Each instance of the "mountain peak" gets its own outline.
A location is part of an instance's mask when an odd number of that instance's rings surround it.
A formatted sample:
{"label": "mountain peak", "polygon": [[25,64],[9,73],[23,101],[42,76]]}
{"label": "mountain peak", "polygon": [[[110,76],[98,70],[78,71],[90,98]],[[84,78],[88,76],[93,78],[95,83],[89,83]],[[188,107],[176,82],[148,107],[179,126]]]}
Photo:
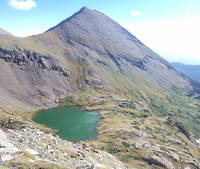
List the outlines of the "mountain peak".
{"label": "mountain peak", "polygon": [[[132,56],[132,50],[138,48],[138,44],[143,45],[139,40],[120,25],[104,14],[96,10],[91,9],[84,7],[70,17],[60,23],[46,32],[48,34],[52,33],[58,37],[62,42],[66,44],[73,43],[77,43],[88,47],[93,48],[98,51],[101,50],[109,51],[112,50],[112,53],[117,53],[118,55],[122,55],[124,51],[127,56]],[[120,42],[124,41],[125,45]],[[136,57],[140,57],[139,53]],[[123,51],[119,49],[124,49]],[[48,36],[50,35],[45,35]]]}
{"label": "mountain peak", "polygon": [[87,19],[90,14],[90,17],[96,12],[98,11],[94,10],[93,10],[89,8],[84,6],[85,7],[83,7],[78,11],[68,18],[64,20],[57,25],[53,27],[46,31],[47,32],[54,30],[62,25],[66,23],[68,23],[75,19],[75,21],[77,17],[85,15],[87,16]]}
{"label": "mountain peak", "polygon": [[74,17],[75,16],[82,14],[94,14],[94,12],[98,12],[97,11],[84,6],[85,7],[83,7],[77,12],[67,19],[67,20]]}
{"label": "mountain peak", "polygon": [[84,6],[85,7],[83,7],[78,11],[91,11],[93,10],[89,8]]}

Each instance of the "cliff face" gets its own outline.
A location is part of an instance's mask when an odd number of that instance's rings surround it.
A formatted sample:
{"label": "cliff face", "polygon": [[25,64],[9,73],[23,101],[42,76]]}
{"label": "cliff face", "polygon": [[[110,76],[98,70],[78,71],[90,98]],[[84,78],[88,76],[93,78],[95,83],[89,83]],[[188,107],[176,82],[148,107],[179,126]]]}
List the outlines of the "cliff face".
{"label": "cliff face", "polygon": [[51,105],[58,98],[66,95],[70,92],[86,88],[97,89],[102,89],[112,91],[119,90],[123,92],[136,89],[154,95],[161,92],[162,88],[167,89],[175,88],[183,90],[187,93],[193,92],[193,87],[189,80],[184,76],[176,71],[170,64],[147,47],[134,36],[115,22],[103,14],[95,10],[91,10],[83,7],[80,11],[44,33],[36,36],[26,38],[6,37],[1,34],[0,51],[0,63],[1,67],[0,78],[2,82],[0,88],[3,94],[0,99],[3,107],[8,106],[8,101],[10,107],[25,107],[29,108],[40,107]]}
{"label": "cliff face", "polygon": [[0,75],[1,81],[0,85],[1,95],[1,105],[5,109],[14,109],[14,107],[21,109],[24,107],[24,111],[27,107],[38,108],[41,106],[47,106],[53,103],[61,96],[65,96],[68,92],[73,90],[71,85],[69,84],[68,79],[70,76],[67,70],[63,67],[61,65],[58,60],[53,59],[53,57],[39,54],[39,53],[25,49],[16,48],[14,49],[10,49],[0,48],[0,62],[1,68]]}

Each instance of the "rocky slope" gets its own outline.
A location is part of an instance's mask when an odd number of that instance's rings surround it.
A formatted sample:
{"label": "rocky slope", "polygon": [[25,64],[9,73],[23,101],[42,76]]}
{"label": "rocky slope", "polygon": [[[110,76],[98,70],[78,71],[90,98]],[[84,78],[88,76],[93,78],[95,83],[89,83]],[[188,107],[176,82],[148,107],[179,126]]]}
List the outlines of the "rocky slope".
{"label": "rocky slope", "polygon": [[67,92],[73,90],[68,80],[70,76],[67,70],[63,67],[61,65],[58,60],[56,60],[51,56],[39,54],[39,53],[25,49],[20,48],[12,49],[0,48],[0,75],[1,79],[0,90],[3,94],[0,96],[1,100],[1,105],[3,108],[12,109],[14,106],[16,109],[20,109],[32,106],[36,108],[42,106],[48,106],[49,103],[53,103],[61,96],[66,96]]}
{"label": "rocky slope", "polygon": [[117,168],[118,169],[126,169],[125,165],[121,162],[111,155],[107,153],[93,148],[86,143],[79,143],[75,144],[62,140],[47,130],[42,130],[39,128],[33,126],[35,125],[27,122],[25,123],[19,119],[14,119],[9,119],[1,121],[0,138],[0,168],[4,167],[7,168],[48,168],[79,169],[87,169],[91,168],[98,169],[104,168],[111,169]]}
{"label": "rocky slope", "polygon": [[138,90],[139,93],[145,92],[151,95],[163,95],[162,88],[167,89],[176,88],[189,93],[194,93],[194,88],[189,79],[179,73],[167,62],[147,47],[135,37],[115,22],[103,14],[95,10],[91,10],[87,8],[83,8],[78,12],[41,35],[26,38],[6,37],[1,34],[0,51],[0,65],[1,69],[0,80],[5,83],[0,84],[0,90],[3,94],[0,98],[0,103],[2,107],[9,109],[18,107],[20,109],[52,106],[52,103],[60,97],[62,97],[74,91],[86,89],[86,88],[107,90],[115,92],[120,91],[127,94],[131,90]]}
{"label": "rocky slope", "polygon": [[175,94],[170,94],[170,101],[163,100],[153,97],[146,97],[141,100],[135,97],[113,96],[108,95],[105,93],[90,93],[90,95],[79,93],[75,93],[62,100],[61,105],[75,105],[79,104],[88,110],[99,110],[101,117],[98,127],[98,140],[90,142],[90,144],[97,148],[108,152],[116,156],[122,161],[131,169],[165,169],[163,168],[172,169],[196,169],[200,168],[199,154],[200,156],[199,145],[200,131],[199,124],[200,102],[197,100],[183,95]]}

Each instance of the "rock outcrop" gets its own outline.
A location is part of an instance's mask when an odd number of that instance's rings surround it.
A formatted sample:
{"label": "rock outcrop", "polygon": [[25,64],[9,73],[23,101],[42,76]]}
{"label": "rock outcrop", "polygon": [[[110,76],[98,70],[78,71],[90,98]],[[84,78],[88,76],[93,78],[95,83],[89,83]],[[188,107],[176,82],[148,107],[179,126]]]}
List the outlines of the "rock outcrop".
{"label": "rock outcrop", "polygon": [[[45,165],[56,166],[58,168],[75,169],[79,168],[83,168],[104,169],[102,168],[111,169],[115,169],[113,168],[122,169],[127,169],[118,159],[107,153],[93,148],[85,143],[79,143],[75,144],[62,140],[50,132],[45,132],[36,127],[31,127],[24,123],[23,129],[16,129],[4,128],[5,132],[0,128],[0,166],[3,165],[11,167],[19,168],[25,164],[30,167],[35,165],[35,167],[40,163],[40,168]],[[34,126],[33,124],[30,125]]]}

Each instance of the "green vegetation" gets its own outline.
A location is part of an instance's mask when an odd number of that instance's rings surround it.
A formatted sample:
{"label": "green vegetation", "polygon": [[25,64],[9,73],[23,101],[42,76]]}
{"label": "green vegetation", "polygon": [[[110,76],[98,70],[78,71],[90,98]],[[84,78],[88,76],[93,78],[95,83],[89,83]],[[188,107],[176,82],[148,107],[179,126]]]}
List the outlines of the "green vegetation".
{"label": "green vegetation", "polygon": [[[83,92],[79,92],[70,95],[60,100],[60,106],[79,105],[83,108],[81,109],[96,111],[94,110],[99,110],[101,116],[101,120],[98,124],[98,140],[88,142],[97,148],[117,156],[120,160],[124,162],[129,166],[137,167],[141,165],[146,167],[147,163],[143,159],[151,159],[151,156],[160,153],[159,156],[170,159],[174,162],[174,158],[176,158],[176,152],[179,152],[181,160],[194,160],[193,158],[200,155],[199,150],[195,143],[189,138],[194,136],[189,133],[195,133],[196,138],[199,138],[199,125],[197,125],[199,120],[199,101],[189,97],[175,93],[172,93],[166,98],[161,99],[160,97],[147,96],[143,101],[139,99],[137,100],[131,96],[117,95],[114,96],[108,93],[96,92],[86,90]],[[177,162],[177,166],[183,166],[186,164],[181,164]],[[26,158],[32,158],[27,153]]]}
{"label": "green vegetation", "polygon": [[124,141],[122,141],[122,145],[128,148],[131,146],[130,144]]}
{"label": "green vegetation", "polygon": [[161,117],[170,117],[170,118],[174,123],[181,123],[186,129],[190,131],[196,135],[196,137],[200,137],[200,124],[200,115],[199,117],[200,111],[200,105],[199,101],[193,98],[183,95],[175,93],[171,93],[170,98],[172,99],[171,100],[167,102],[165,101],[159,100],[155,98],[151,98],[151,106],[152,110],[156,116]]}
{"label": "green vegetation", "polygon": [[10,169],[8,167],[1,165],[0,164],[0,169]]}

